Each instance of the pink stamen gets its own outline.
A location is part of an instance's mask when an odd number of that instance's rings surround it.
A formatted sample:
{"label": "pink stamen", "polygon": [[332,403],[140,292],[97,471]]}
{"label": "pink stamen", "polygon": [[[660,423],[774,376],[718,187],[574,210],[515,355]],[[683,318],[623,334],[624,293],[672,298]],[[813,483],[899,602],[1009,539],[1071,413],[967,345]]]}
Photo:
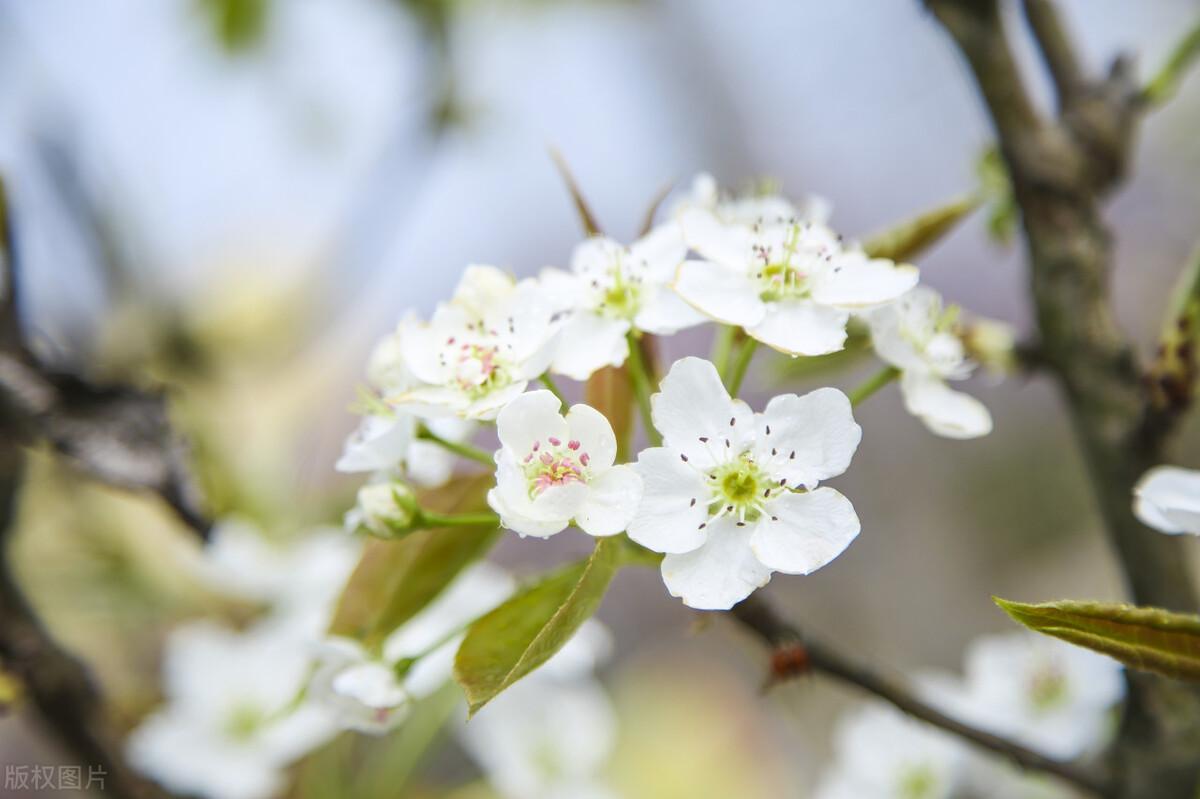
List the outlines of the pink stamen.
{"label": "pink stamen", "polygon": [[574,450],[578,450],[581,445],[578,440],[570,440],[567,445],[569,449]]}
{"label": "pink stamen", "polygon": [[548,452],[543,452],[540,459],[543,464],[548,465],[552,464],[554,462],[554,458],[552,454]]}
{"label": "pink stamen", "polygon": [[549,437],[548,440],[550,444],[557,447],[561,445],[561,440],[555,437]]}
{"label": "pink stamen", "polygon": [[583,453],[580,457],[580,462],[584,467],[588,466],[590,460],[590,456],[586,453]]}

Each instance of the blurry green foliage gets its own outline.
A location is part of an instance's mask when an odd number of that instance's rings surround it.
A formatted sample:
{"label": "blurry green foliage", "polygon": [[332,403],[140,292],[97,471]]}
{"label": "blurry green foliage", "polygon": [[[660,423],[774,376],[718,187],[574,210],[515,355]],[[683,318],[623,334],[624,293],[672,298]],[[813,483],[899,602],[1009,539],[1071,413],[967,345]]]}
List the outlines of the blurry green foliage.
{"label": "blurry green foliage", "polygon": [[226,51],[232,54],[243,53],[250,50],[262,40],[269,14],[269,0],[199,0],[201,9],[207,17],[219,42]]}
{"label": "blurry green foliage", "polygon": [[1014,198],[1011,184],[1006,166],[1001,155],[994,145],[984,151],[977,162],[976,170],[980,185],[980,193],[987,206],[987,229],[993,240],[1004,245],[1010,245],[1016,232],[1018,216],[1018,208]]}
{"label": "blurry green foliage", "polygon": [[953,230],[957,225],[979,206],[981,199],[979,195],[966,195],[894,225],[868,238],[862,248],[872,257],[889,259],[897,262],[910,261],[937,243]]}

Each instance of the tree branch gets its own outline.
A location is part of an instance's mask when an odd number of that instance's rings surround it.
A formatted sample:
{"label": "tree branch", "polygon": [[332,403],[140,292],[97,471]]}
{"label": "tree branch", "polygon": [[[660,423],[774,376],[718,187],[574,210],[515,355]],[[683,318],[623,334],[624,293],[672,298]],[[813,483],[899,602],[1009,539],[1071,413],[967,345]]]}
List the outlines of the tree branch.
{"label": "tree branch", "polygon": [[1078,59],[1056,8],[1050,0],[1023,0],[1025,14],[1038,45],[1044,62],[1054,84],[1059,107],[1064,108],[1072,104],[1084,86],[1084,82]]}
{"label": "tree branch", "polygon": [[805,638],[798,629],[784,621],[764,599],[753,595],[733,608],[732,616],[777,652],[801,644],[807,668],[857,687],[893,705],[902,712],[1001,756],[1024,768],[1052,775],[1100,797],[1111,797],[1115,795],[1108,781],[1074,764],[1055,760],[1010,740],[974,727],[950,716],[918,698],[903,686],[813,640]]}

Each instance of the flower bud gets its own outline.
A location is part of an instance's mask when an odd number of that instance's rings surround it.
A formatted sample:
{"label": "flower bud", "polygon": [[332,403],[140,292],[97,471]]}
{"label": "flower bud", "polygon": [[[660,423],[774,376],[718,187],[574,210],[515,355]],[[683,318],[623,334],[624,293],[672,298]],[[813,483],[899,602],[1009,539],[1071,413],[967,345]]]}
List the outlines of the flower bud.
{"label": "flower bud", "polygon": [[407,484],[396,481],[366,483],[358,492],[356,506],[346,514],[346,528],[352,531],[361,529],[369,534],[383,538],[394,538],[414,531],[419,515],[419,506],[414,492]]}
{"label": "flower bud", "polygon": [[995,374],[1005,374],[1013,372],[1017,365],[1014,330],[1010,325],[994,320],[982,318],[973,318],[963,325],[961,336],[968,356],[981,365],[989,372]]}

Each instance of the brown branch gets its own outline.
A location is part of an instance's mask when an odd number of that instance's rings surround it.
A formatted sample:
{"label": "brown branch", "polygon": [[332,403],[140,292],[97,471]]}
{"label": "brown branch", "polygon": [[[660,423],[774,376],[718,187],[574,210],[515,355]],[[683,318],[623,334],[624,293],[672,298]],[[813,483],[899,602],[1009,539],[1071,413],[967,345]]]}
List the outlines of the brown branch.
{"label": "brown branch", "polygon": [[904,686],[882,676],[873,670],[801,634],[799,630],[782,619],[765,600],[757,596],[752,596],[732,609],[732,616],[777,652],[801,643],[808,668],[859,688],[891,704],[902,712],[1003,757],[1023,768],[1053,775],[1079,788],[1101,797],[1116,796],[1107,780],[1074,764],[1055,760],[1003,737],[982,730],[952,717],[918,698]]}
{"label": "brown branch", "polygon": [[1043,60],[1054,84],[1059,107],[1064,108],[1072,104],[1085,85],[1078,59],[1056,7],[1051,0],[1023,0],[1025,14],[1038,45]]}

